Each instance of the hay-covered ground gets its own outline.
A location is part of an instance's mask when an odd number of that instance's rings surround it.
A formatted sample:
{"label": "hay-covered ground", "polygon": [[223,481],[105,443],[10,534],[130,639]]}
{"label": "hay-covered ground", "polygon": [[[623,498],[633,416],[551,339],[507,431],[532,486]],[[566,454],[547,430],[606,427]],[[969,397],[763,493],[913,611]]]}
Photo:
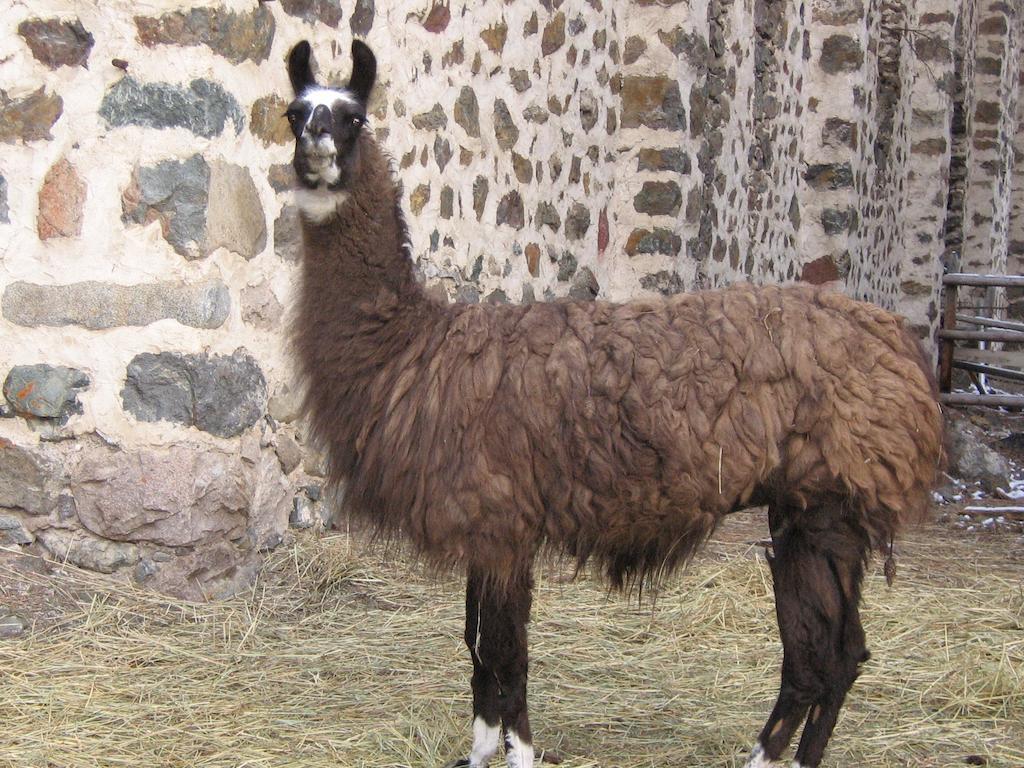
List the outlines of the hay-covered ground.
{"label": "hay-covered ground", "polygon": [[[93,766],[404,766],[435,768],[469,747],[468,658],[461,641],[463,595],[459,581],[425,577],[413,566],[358,548],[342,535],[301,538],[289,551],[277,553],[251,594],[218,604],[192,605],[148,594],[73,569],[0,568],[0,602],[41,593],[57,608],[39,612],[37,626],[17,640],[0,640],[0,766]],[[765,533],[763,516],[735,516],[689,568],[667,584],[654,604],[612,596],[595,580],[568,583],[557,566],[542,569],[531,631],[531,706],[536,742],[569,768],[740,766],[774,700],[780,656],[768,568],[757,542]],[[1024,553],[1019,535],[968,535],[937,524],[902,539],[897,586],[888,590],[876,563],[867,582],[864,616],[873,657],[847,702],[825,766],[1024,766]]]}

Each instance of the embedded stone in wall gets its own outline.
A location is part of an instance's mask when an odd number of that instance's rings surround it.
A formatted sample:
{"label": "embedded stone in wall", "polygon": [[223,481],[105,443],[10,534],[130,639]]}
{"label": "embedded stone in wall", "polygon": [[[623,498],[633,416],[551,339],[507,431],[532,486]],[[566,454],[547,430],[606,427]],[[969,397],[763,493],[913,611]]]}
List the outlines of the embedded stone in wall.
{"label": "embedded stone in wall", "polygon": [[9,223],[8,188],[7,182],[4,176],[0,175],[0,223]]}
{"label": "embedded stone in wall", "polygon": [[236,64],[249,60],[259,63],[268,58],[274,37],[275,25],[273,14],[266,6],[259,4],[250,12],[233,12],[224,7],[210,8],[192,8],[187,11],[172,12],[156,18],[138,16],[134,18],[140,42],[147,47],[163,44],[182,46],[205,45],[217,54]]}
{"label": "embedded stone in wall", "polygon": [[681,191],[678,185],[674,181],[664,182],[646,181],[643,185],[641,190],[634,198],[634,207],[636,211],[653,215],[675,215],[679,212],[682,201]]}
{"label": "embedded stone in wall", "polygon": [[268,171],[268,183],[275,192],[279,192],[291,189],[295,187],[297,183],[293,166],[289,163],[276,164],[271,165]]}
{"label": "embedded stone in wall", "polygon": [[257,285],[244,288],[241,292],[241,314],[243,321],[258,328],[268,330],[279,328],[283,312],[283,307],[271,289],[269,282],[263,281]]}
{"label": "embedded stone in wall", "polygon": [[104,96],[98,112],[110,128],[132,125],[159,129],[181,127],[203,138],[211,138],[222,133],[229,118],[234,122],[236,134],[242,130],[244,119],[241,109],[235,98],[218,83],[205,79],[194,79],[187,87],[163,83],[141,83],[130,77],[123,77]]}
{"label": "embedded stone in wall", "polygon": [[60,562],[67,562],[77,567],[104,573],[112,573],[122,567],[133,565],[139,561],[140,555],[137,545],[108,541],[79,531],[56,528],[46,528],[37,532],[38,538],[50,554],[51,558]]}
{"label": "embedded stone in wall", "polygon": [[443,108],[439,103],[435,103],[429,111],[417,114],[412,117],[412,122],[415,128],[422,130],[436,131],[447,126],[447,116]]}
{"label": "embedded stone in wall", "polygon": [[597,279],[589,268],[584,266],[577,271],[572,280],[572,284],[569,291],[569,296],[577,300],[592,301],[596,298],[599,293],[600,289]]}
{"label": "embedded stone in wall", "polygon": [[531,87],[532,82],[528,70],[512,68],[509,72],[510,80],[517,93],[523,93]]}
{"label": "embedded stone in wall", "polygon": [[641,287],[647,290],[655,291],[663,295],[668,296],[680,293],[684,290],[684,285],[682,279],[677,272],[663,270],[656,273],[642,276],[640,280]]}
{"label": "embedded stone in wall", "polygon": [[826,208],[821,211],[821,222],[824,232],[829,235],[834,235],[849,231],[853,228],[856,216],[855,211],[851,208],[840,209],[836,208]]}
{"label": "embedded stone in wall", "polygon": [[853,186],[853,173],[850,163],[837,163],[835,164],[813,164],[808,166],[804,173],[804,178],[813,189],[820,190],[836,190]]}
{"label": "embedded stone in wall", "polygon": [[670,230],[665,228],[654,228],[653,230],[643,229],[634,229],[627,240],[625,247],[626,253],[631,256],[656,254],[657,255],[676,256],[680,252],[682,244],[681,237]]}
{"label": "embedded stone in wall", "polygon": [[256,100],[253,105],[250,116],[250,130],[256,137],[260,138],[265,146],[272,144],[286,145],[291,143],[293,139],[293,134],[285,114],[289,103],[277,95],[268,95]]}
{"label": "embedded stone in wall", "polygon": [[530,122],[541,124],[546,123],[550,116],[550,112],[538,104],[533,104],[524,109],[523,114],[524,119]]}
{"label": "embedded stone in wall", "polygon": [[533,163],[528,158],[513,152],[512,156],[513,170],[518,181],[522,184],[528,184],[532,181],[533,175]]}
{"label": "embedded stone in wall", "polygon": [[411,193],[409,199],[410,211],[415,215],[419,215],[430,200],[431,192],[431,186],[428,184],[420,184]]}
{"label": "embedded stone in wall", "polygon": [[624,128],[648,127],[654,129],[682,130],[686,127],[685,112],[681,100],[678,83],[675,79],[664,76],[629,76],[624,78],[621,92],[622,104],[621,123]]}
{"label": "embedded stone in wall", "polygon": [[32,19],[21,22],[18,27],[18,33],[27,43],[35,59],[54,70],[62,66],[86,66],[95,40],[92,34],[85,29],[78,18],[71,21],[56,19]]}
{"label": "embedded stone in wall", "polygon": [[162,161],[153,166],[136,168],[131,184],[124,194],[122,202],[123,220],[143,224],[156,220],[160,221],[164,236],[176,252],[188,259],[197,259],[206,255],[203,245],[206,231],[206,212],[210,179],[210,167],[201,155],[196,154],[183,161],[171,160]]}
{"label": "embedded stone in wall", "polygon": [[266,398],[266,382],[257,362],[241,348],[229,356],[204,354],[200,355],[165,352],[157,354],[145,353],[136,356],[127,367],[125,388],[121,392],[124,409],[142,421],[169,421],[195,427],[220,437],[235,437],[254,424],[262,415]]}
{"label": "embedded stone in wall", "polygon": [[445,30],[450,22],[451,16],[450,10],[447,3],[438,1],[435,2],[423,20],[423,27],[428,31],[435,34],[439,34]]}
{"label": "embedded stone in wall", "polygon": [[623,63],[627,65],[635,63],[643,54],[646,50],[647,46],[644,38],[637,36],[631,36],[625,40],[623,51]]}
{"label": "embedded stone in wall", "polygon": [[813,0],[812,7],[812,18],[814,22],[824,25],[833,26],[839,26],[853,23],[858,21],[864,17],[864,11],[863,0]]}
{"label": "embedded stone in wall", "polygon": [[864,53],[860,43],[855,39],[847,35],[836,34],[828,37],[823,41],[820,62],[821,67],[826,73],[833,74],[845,73],[857,71],[864,62]]}
{"label": "embedded stone in wall", "polygon": [[840,279],[839,271],[834,260],[831,255],[827,255],[803,265],[800,280],[813,284],[822,284]]}
{"label": "embedded stone in wall", "polygon": [[711,60],[711,52],[706,39],[701,33],[695,30],[689,31],[678,26],[669,31],[658,31],[658,38],[676,56],[682,55],[691,68],[701,72],[707,69]]}
{"label": "embedded stone in wall", "polygon": [[532,277],[537,277],[539,274],[540,247],[535,243],[529,243],[525,249],[525,253],[528,271]]}
{"label": "embedded stone in wall", "polygon": [[284,206],[274,224],[274,250],[276,255],[288,262],[298,262],[302,253],[302,238],[298,210],[295,205],[289,204]]}
{"label": "embedded stone in wall", "polygon": [[63,424],[73,414],[82,414],[82,407],[78,399],[79,393],[90,385],[90,378],[83,372],[74,368],[44,364],[14,366],[4,381],[3,394],[16,413],[23,416],[55,420]]}
{"label": "embedded stone in wall", "polygon": [[0,142],[13,143],[18,141],[29,142],[43,139],[48,140],[53,138],[50,131],[62,114],[63,108],[63,100],[58,94],[47,94],[43,86],[25,97],[14,99],[10,98],[5,90],[0,89]]}
{"label": "embedded stone in wall", "polygon": [[996,124],[999,122],[1002,110],[1000,103],[996,101],[980,100],[975,105],[974,117],[976,121],[985,124]]}
{"label": "embedded stone in wall", "polygon": [[485,176],[477,176],[474,181],[473,186],[473,208],[476,215],[477,221],[481,220],[483,215],[489,191],[489,183]]}
{"label": "embedded stone in wall", "polygon": [[342,18],[341,4],[339,0],[280,0],[281,7],[288,14],[300,18],[304,21],[311,24],[320,21],[333,28],[337,28]]}
{"label": "embedded stone in wall", "polygon": [[230,293],[220,280],[209,280],[195,285],[171,281],[137,285],[121,285],[91,281],[66,285],[41,285],[24,282],[14,282],[5,289],[2,300],[3,317],[14,324],[31,327],[77,325],[93,330],[125,326],[142,326],[164,319],[173,319],[183,325],[199,328],[218,328],[226,321],[230,306]]}
{"label": "embedded stone in wall", "polygon": [[249,260],[263,251],[267,241],[266,220],[259,195],[248,169],[216,159],[211,165],[206,223],[205,253],[209,254],[218,248],[223,247]]}
{"label": "embedded stone in wall", "polygon": [[519,131],[511,115],[505,102],[500,98],[495,100],[493,114],[495,137],[500,148],[508,150],[515,145],[519,136]]}
{"label": "embedded stone in wall", "polygon": [[599,105],[597,100],[591,91],[585,89],[580,95],[579,105],[581,124],[585,132],[589,132],[597,123],[599,115]]}
{"label": "embedded stone in wall", "polygon": [[500,55],[505,45],[508,29],[505,23],[501,21],[484,29],[480,34],[481,38],[487,46],[492,52]]}
{"label": "embedded stone in wall", "polygon": [[356,0],[355,6],[349,19],[350,30],[355,35],[363,36],[369,33],[373,25],[375,17],[375,5],[374,0]]}
{"label": "embedded stone in wall", "polygon": [[83,209],[86,197],[86,185],[72,165],[65,159],[61,159],[47,172],[39,193],[37,226],[38,236],[43,240],[59,237],[74,237],[81,234],[83,219]]}
{"label": "embedded stone in wall", "polygon": [[688,174],[692,171],[690,157],[686,152],[679,148],[656,149],[650,148],[641,148],[638,154],[637,171],[672,171],[682,174]]}
{"label": "embedded stone in wall", "polygon": [[822,129],[822,142],[824,146],[832,148],[840,148],[845,147],[856,148],[858,131],[857,124],[837,117],[831,117],[826,119],[825,123]]}
{"label": "embedded stone in wall", "polygon": [[479,107],[475,92],[471,86],[463,86],[454,106],[453,115],[455,121],[470,137],[479,138],[481,135],[479,121]]}
{"label": "embedded stone in wall", "polygon": [[543,201],[538,204],[535,215],[534,226],[538,229],[543,226],[547,226],[553,231],[557,232],[561,226],[561,218],[556,208],[550,203]]}
{"label": "embedded stone in wall", "polygon": [[568,240],[581,240],[589,229],[591,222],[590,212],[588,208],[580,203],[573,203],[568,211],[565,222],[565,234]]}
{"label": "embedded stone in wall", "polygon": [[441,190],[440,197],[440,216],[444,219],[451,219],[454,214],[454,191],[449,185],[444,185]]}
{"label": "embedded stone in wall", "polygon": [[93,453],[84,457],[72,471],[71,485],[82,523],[91,533],[106,539],[125,542],[150,542],[167,546],[185,546],[222,538],[238,538],[245,532],[247,513],[253,493],[253,474],[239,455],[208,446],[177,444],[165,448]]}
{"label": "embedded stone in wall", "polygon": [[0,508],[21,510],[30,515],[47,515],[56,508],[62,476],[55,461],[42,450],[17,445],[0,436]]}
{"label": "embedded stone in wall", "polygon": [[443,138],[437,134],[433,146],[434,157],[440,171],[443,172],[446,166],[453,156],[453,151],[448,140]]}
{"label": "embedded stone in wall", "polygon": [[565,14],[559,10],[553,18],[549,20],[544,29],[542,36],[541,48],[544,56],[547,56],[557,51],[565,42]]}
{"label": "embedded stone in wall", "polygon": [[[12,514],[6,514],[0,513],[0,546],[24,545],[34,542],[34,537],[26,528],[23,521],[18,517]],[[4,637],[1,633],[0,637]]]}
{"label": "embedded stone in wall", "polygon": [[516,191],[511,191],[502,197],[497,207],[496,218],[496,223],[500,225],[505,224],[517,230],[522,229],[525,224],[524,206],[520,194]]}

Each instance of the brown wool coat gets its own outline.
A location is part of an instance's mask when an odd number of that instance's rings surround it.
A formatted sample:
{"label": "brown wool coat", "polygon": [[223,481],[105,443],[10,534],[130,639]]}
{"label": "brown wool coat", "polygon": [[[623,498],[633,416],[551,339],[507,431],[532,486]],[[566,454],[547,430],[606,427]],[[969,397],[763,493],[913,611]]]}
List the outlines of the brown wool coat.
{"label": "brown wool coat", "polygon": [[414,278],[398,196],[387,161],[370,138],[363,137],[352,195],[333,222],[304,225],[303,278],[294,329],[295,351],[308,384],[306,406],[314,436],[328,452],[330,483],[344,487],[345,511],[389,534],[400,533],[437,566],[470,566],[503,584],[546,545],[584,561],[596,557],[616,586],[669,571],[693,552],[725,513],[757,503],[775,503],[809,516],[823,503],[840,504],[858,518],[876,546],[883,544],[903,524],[923,517],[942,452],[942,421],[927,363],[900,319],[873,305],[857,302],[824,287],[738,285],[721,290],[625,303],[563,301],[525,305],[443,305],[428,299]]}

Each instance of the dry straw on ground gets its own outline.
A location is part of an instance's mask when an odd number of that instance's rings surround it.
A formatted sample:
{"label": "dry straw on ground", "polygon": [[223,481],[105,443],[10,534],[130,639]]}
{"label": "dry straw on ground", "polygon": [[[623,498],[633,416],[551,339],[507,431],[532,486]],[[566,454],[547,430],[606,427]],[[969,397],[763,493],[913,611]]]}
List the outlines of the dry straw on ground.
{"label": "dry straw on ground", "polygon": [[[275,557],[252,594],[216,604],[190,606],[71,570],[21,579],[46,579],[74,599],[62,622],[0,643],[0,765],[77,767],[228,766],[438,766],[469,748],[468,660],[461,641],[462,587],[453,579],[427,579],[413,567],[355,547],[344,537],[308,538]],[[654,605],[614,597],[593,580],[568,585],[553,566],[541,573],[533,624],[530,698],[537,745],[554,752],[566,767],[740,766],[773,701],[780,658],[768,567],[754,542],[763,529],[739,521],[662,591]],[[854,688],[825,766],[961,766],[974,757],[991,766],[1024,766],[1024,598],[1019,540],[965,537],[935,527],[905,539],[897,587],[887,590],[879,567],[873,567],[866,589],[865,621],[874,658]]]}

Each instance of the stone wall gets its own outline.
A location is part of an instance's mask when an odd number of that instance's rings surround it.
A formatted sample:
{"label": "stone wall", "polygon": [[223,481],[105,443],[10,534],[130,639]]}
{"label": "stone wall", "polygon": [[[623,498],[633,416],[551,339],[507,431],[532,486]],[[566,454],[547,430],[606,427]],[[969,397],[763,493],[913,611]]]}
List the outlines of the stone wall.
{"label": "stone wall", "polygon": [[322,525],[329,513],[320,496],[320,459],[305,447],[283,329],[299,255],[295,211],[289,196],[286,53],[298,39],[311,39],[322,73],[347,75],[349,40],[363,36],[378,53],[381,69],[370,124],[393,155],[403,181],[419,271],[438,293],[459,301],[531,301],[559,295],[616,300],[745,281],[840,280],[851,294],[903,311],[927,338],[937,321],[937,281],[946,247],[962,248],[969,263],[998,269],[1024,249],[1019,142],[1020,14],[995,0],[545,0],[540,3],[442,0],[207,0],[185,8],[168,0],[92,4],[51,0],[41,5],[17,4],[4,14],[0,47],[0,369],[0,540],[193,597],[226,594],[249,580],[262,552],[287,540],[289,527]]}

